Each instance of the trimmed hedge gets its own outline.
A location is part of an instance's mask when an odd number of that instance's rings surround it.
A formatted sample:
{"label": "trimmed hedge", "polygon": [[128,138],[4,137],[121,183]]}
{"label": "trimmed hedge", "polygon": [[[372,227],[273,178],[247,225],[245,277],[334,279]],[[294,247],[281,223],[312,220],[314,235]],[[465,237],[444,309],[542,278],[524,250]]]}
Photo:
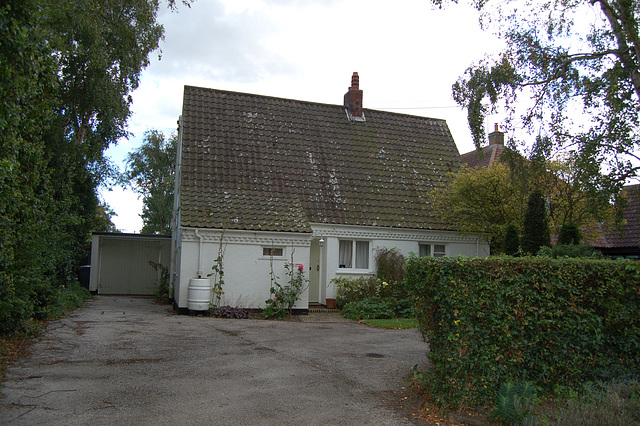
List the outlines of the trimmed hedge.
{"label": "trimmed hedge", "polygon": [[529,381],[549,392],[557,386],[577,386],[589,380],[613,378],[618,375],[637,371],[640,364],[640,262],[570,259],[494,257],[485,259],[471,258],[413,258],[408,261],[405,272],[405,284],[409,293],[415,297],[420,328],[430,347],[429,358],[432,364],[424,384],[427,395],[442,407],[455,408],[464,405],[490,405],[501,383]]}

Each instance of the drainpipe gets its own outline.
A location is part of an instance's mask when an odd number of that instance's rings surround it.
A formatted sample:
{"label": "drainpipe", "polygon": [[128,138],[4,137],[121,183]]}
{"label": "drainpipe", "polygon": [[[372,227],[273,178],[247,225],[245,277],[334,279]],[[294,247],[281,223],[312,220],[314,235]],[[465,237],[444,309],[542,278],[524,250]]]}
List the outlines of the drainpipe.
{"label": "drainpipe", "polygon": [[198,265],[197,276],[198,278],[202,278],[202,271],[201,267],[202,261],[202,248],[203,242],[202,238],[203,238],[199,233],[197,229],[194,230],[195,235],[199,240],[199,248]]}
{"label": "drainpipe", "polygon": [[477,238],[476,241],[476,257],[479,257],[479,238]]}

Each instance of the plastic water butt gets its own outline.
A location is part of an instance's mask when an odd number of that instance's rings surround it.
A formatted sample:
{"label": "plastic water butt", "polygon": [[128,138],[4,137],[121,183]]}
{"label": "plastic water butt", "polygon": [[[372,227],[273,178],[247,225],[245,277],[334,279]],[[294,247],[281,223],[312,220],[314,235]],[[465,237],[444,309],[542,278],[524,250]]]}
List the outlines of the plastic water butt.
{"label": "plastic water butt", "polygon": [[211,286],[209,278],[191,278],[189,282],[187,299],[188,303],[188,309],[191,311],[208,311],[210,307],[211,295]]}

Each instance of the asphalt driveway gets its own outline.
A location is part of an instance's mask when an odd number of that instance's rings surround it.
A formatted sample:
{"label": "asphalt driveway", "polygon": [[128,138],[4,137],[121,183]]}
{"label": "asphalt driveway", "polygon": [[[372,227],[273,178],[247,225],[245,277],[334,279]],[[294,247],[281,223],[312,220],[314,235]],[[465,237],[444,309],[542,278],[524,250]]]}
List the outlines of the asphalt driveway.
{"label": "asphalt driveway", "polygon": [[51,323],[41,339],[30,347],[31,354],[8,367],[0,401],[0,424],[24,425],[101,424],[235,424],[239,425],[270,424],[366,424],[387,425],[416,423],[414,405],[402,390],[407,384],[405,380],[414,364],[426,364],[426,345],[416,330],[382,330],[355,323],[325,323],[231,320],[177,315],[169,307],[157,305],[150,299],[126,297],[96,296],[81,309],[64,319]]}

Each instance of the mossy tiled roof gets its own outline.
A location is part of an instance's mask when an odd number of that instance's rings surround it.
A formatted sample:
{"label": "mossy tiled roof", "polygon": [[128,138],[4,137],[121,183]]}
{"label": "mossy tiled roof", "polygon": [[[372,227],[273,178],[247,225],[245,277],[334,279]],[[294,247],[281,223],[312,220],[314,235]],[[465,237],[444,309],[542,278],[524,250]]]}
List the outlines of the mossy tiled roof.
{"label": "mossy tiled roof", "polygon": [[451,229],[433,213],[426,193],[447,183],[447,173],[460,166],[459,154],[445,121],[441,120],[365,109],[366,122],[350,122],[342,105],[331,105],[185,86],[182,118],[181,225],[189,227],[304,232],[311,232],[310,223],[360,225],[420,229]]}

